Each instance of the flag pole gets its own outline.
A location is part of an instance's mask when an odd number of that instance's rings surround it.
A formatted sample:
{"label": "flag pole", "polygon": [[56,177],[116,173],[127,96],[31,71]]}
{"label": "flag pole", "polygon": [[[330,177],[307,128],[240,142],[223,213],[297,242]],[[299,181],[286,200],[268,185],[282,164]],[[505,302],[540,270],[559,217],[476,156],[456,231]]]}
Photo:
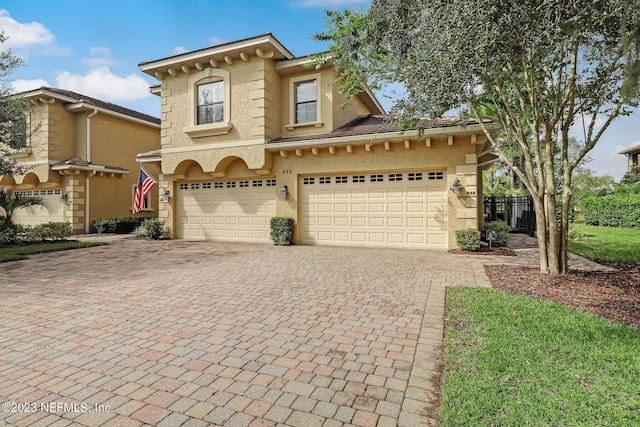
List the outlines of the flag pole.
{"label": "flag pole", "polygon": [[160,183],[159,179],[157,180],[154,178],[153,177],[153,175],[148,172],[141,164],[139,160],[136,160],[140,168],[141,169],[150,177],[152,177],[157,184],[159,187],[167,191],[169,191],[169,189],[164,186]]}

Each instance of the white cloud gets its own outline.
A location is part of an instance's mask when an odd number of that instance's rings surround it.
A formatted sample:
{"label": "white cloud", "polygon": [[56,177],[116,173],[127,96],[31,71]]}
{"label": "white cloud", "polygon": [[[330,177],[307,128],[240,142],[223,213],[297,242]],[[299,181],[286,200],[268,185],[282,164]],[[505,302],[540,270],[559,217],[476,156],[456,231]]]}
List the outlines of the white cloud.
{"label": "white cloud", "polygon": [[22,79],[18,79],[11,82],[11,85],[14,91],[18,93],[23,92],[34,90],[44,86],[45,87],[50,87],[49,83],[45,79],[26,80]]}
{"label": "white cloud", "polygon": [[345,7],[359,5],[367,4],[370,2],[367,0],[303,0],[296,5],[307,8],[320,7],[327,9]]}
{"label": "white cloud", "polygon": [[59,87],[103,100],[116,102],[123,101],[131,101],[141,99],[150,96],[148,89],[149,85],[143,78],[135,74],[123,76],[112,73],[107,66],[97,68],[84,75],[73,74],[67,71],[62,72],[56,76],[56,82]]}
{"label": "white cloud", "polygon": [[40,45],[47,45],[53,43],[54,37],[50,30],[46,28],[43,24],[37,22],[25,23],[21,23],[10,17],[9,12],[5,9],[0,9],[0,27],[8,38],[6,42],[7,47],[18,48],[23,48]]}
{"label": "white cloud", "polygon": [[91,47],[90,50],[90,54],[94,55],[98,55],[107,56],[111,55],[111,49],[108,47]]}
{"label": "white cloud", "polygon": [[176,46],[173,50],[173,54],[177,55],[180,54],[187,52],[187,49],[182,46]]}

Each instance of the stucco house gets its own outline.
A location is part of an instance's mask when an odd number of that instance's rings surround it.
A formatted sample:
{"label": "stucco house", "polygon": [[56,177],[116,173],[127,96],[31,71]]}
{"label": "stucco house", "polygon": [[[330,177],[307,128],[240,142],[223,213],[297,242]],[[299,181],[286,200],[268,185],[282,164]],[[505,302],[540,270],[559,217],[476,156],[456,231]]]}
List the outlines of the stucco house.
{"label": "stucco house", "polygon": [[401,134],[386,118],[384,110],[370,91],[361,92],[344,110],[338,107],[345,100],[332,82],[335,77],[331,63],[319,69],[313,68],[309,57],[296,57],[271,34],[262,35],[139,64],[142,71],[158,79],[160,83],[151,90],[161,98],[161,150],[139,154],[138,161],[161,167],[160,182],[162,189],[159,216],[164,220],[171,238],[256,242],[270,242],[269,223],[272,216],[289,216],[295,219],[295,242],[302,244],[437,248],[455,248],[455,230],[481,227],[481,168],[493,158],[480,125],[471,121],[460,127],[458,120],[443,119],[428,127],[420,139],[416,129]]}
{"label": "stucco house", "polygon": [[[27,168],[24,175],[0,176],[0,186],[11,192],[22,192],[43,197],[46,207],[34,207],[19,211],[15,217],[15,222],[32,225],[52,221],[71,222],[74,234],[89,232],[93,219],[131,216],[132,200],[138,178],[137,153],[159,148],[160,120],[145,114],[66,90],[43,87],[18,95],[32,101],[33,107],[26,120],[31,129],[24,148],[11,156],[19,164]],[[142,215],[157,215],[158,191],[149,196],[147,208]]]}
{"label": "stucco house", "polygon": [[619,152],[619,154],[627,155],[628,161],[628,170],[630,170],[634,167],[640,166],[640,143],[639,143]]}

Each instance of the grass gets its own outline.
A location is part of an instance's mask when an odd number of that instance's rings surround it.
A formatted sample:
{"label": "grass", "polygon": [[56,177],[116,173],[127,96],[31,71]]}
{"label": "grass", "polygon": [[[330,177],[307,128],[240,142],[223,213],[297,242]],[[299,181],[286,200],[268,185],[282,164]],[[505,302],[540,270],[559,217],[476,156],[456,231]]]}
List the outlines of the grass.
{"label": "grass", "polygon": [[62,241],[64,242],[47,243],[43,243],[5,247],[0,247],[0,263],[25,259],[31,255],[36,254],[68,250],[82,248],[108,244],[103,242],[90,242],[68,241]]}
{"label": "grass", "polygon": [[581,240],[570,240],[568,247],[569,251],[596,261],[617,261],[635,263],[640,263],[640,230],[636,229],[592,226],[586,225],[582,222],[576,222],[571,225],[571,231],[580,235]]}
{"label": "grass", "polygon": [[522,296],[508,295],[492,289],[455,287],[447,290],[447,315],[445,331],[445,367],[442,394],[441,425],[449,426],[639,426],[640,420],[640,333],[636,328],[611,322],[561,305]]}

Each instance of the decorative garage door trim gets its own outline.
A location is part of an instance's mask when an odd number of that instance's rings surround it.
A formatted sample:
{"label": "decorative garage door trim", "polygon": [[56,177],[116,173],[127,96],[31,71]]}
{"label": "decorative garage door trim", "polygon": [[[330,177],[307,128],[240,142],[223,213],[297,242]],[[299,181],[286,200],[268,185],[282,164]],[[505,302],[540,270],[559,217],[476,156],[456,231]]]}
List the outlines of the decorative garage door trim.
{"label": "decorative garage door trim", "polygon": [[39,206],[34,206],[19,210],[14,216],[14,222],[26,225],[36,225],[51,222],[64,222],[64,202],[59,200],[63,193],[61,189],[50,189],[46,190],[15,191],[14,194],[19,194],[25,196],[37,196],[42,198],[44,203],[45,207]]}
{"label": "decorative garage door trim", "polygon": [[410,247],[447,248],[446,180],[444,171],[382,171],[378,172],[305,176],[300,178],[300,205],[301,243],[358,246]]}
{"label": "decorative garage door trim", "polygon": [[270,218],[275,216],[276,192],[276,180],[272,178],[264,179],[241,179],[218,181],[206,181],[182,182],[178,184],[177,198],[176,231],[179,238],[200,240],[209,239],[221,241],[248,242],[270,242]]}

